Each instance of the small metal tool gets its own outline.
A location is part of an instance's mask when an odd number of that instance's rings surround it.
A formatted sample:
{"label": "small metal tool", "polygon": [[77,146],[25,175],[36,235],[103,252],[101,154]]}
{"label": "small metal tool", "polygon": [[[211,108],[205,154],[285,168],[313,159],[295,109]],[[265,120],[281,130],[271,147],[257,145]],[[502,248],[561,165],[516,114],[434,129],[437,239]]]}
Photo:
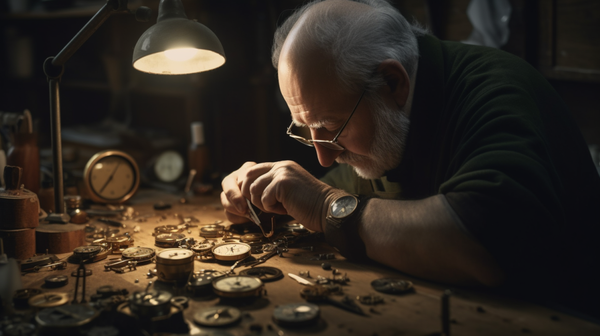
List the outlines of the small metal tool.
{"label": "small metal tool", "polygon": [[295,280],[301,284],[308,286],[314,286],[315,284],[310,281],[303,278],[297,275],[292,273],[288,273],[288,276]]}
{"label": "small metal tool", "polygon": [[246,199],[248,208],[248,213],[247,217],[254,223],[259,226],[261,225],[261,222],[253,208],[252,203],[251,204],[250,200]]}
{"label": "small metal tool", "polygon": [[[71,303],[73,304],[82,303],[86,303],[85,295],[86,279],[86,273],[85,264],[83,260],[82,260],[79,265],[76,271],[77,271],[77,275],[75,285],[75,290],[74,297]],[[79,284],[79,278],[81,277],[83,278],[82,283],[82,297],[80,301],[78,302],[77,300],[79,289],[78,290]]]}

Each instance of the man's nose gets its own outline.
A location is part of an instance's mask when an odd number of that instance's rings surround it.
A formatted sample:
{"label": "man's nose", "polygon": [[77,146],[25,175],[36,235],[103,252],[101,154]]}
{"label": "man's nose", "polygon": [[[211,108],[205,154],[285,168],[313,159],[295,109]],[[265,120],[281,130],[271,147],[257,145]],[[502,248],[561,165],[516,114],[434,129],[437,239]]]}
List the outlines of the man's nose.
{"label": "man's nose", "polygon": [[[316,149],[318,159],[320,164],[324,167],[328,167],[332,165],[335,161],[335,159],[344,151],[333,150],[321,145],[318,143],[314,143],[315,151]],[[324,129],[310,129],[312,139],[329,140],[328,136],[331,136],[322,130]]]}
{"label": "man's nose", "polygon": [[314,145],[320,165],[324,167],[329,167],[334,163],[336,158],[344,151],[340,150],[335,150],[327,148],[317,143],[314,144]]}

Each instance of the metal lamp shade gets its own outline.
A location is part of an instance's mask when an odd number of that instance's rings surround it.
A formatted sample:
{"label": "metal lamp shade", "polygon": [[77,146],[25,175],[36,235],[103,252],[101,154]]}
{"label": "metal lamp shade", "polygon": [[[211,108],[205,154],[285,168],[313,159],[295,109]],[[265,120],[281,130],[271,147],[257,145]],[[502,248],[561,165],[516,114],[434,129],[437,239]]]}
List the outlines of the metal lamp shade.
{"label": "metal lamp shade", "polygon": [[[133,55],[133,67],[140,71],[155,74],[172,75],[193,73],[211,70],[225,64],[225,58],[223,48],[218,38],[210,29],[196,21],[189,20],[185,18],[166,18],[158,22],[143,33],[136,44]],[[196,49],[196,53],[191,58],[183,60],[174,60],[167,57],[165,50],[188,48]]]}

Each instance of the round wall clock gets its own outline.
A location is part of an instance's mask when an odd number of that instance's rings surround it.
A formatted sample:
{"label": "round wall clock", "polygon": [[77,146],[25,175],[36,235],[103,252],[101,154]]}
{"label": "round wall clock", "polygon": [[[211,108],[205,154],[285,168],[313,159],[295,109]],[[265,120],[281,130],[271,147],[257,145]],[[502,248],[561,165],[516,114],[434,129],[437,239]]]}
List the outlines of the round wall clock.
{"label": "round wall clock", "polygon": [[176,181],[182,174],[184,170],[185,163],[182,155],[177,152],[173,150],[169,150],[161,153],[156,159],[154,166],[154,172],[157,178],[162,182],[170,183]]}
{"label": "round wall clock", "polygon": [[124,202],[133,196],[139,187],[140,179],[139,169],[134,159],[129,155],[121,151],[115,150],[105,150],[94,155],[87,163],[84,170],[84,182],[89,194],[89,198],[93,201],[99,203],[120,203]]}

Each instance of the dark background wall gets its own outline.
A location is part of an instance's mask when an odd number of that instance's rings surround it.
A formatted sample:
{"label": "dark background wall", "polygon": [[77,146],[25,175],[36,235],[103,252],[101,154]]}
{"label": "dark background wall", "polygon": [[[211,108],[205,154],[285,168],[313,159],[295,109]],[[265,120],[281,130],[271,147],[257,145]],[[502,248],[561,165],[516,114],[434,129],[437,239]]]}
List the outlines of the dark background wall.
{"label": "dark background wall", "polygon": [[[228,60],[223,67],[205,73],[180,76],[158,76],[141,73],[131,67],[131,53],[138,37],[156,20],[158,0],[130,0],[131,7],[145,5],[153,9],[153,17],[149,23],[137,23],[130,14],[112,15],[67,63],[61,87],[62,123],[64,129],[73,129],[82,125],[120,140],[113,147],[130,152],[143,167],[156,153],[166,149],[176,149],[184,154],[190,139],[189,124],[193,121],[204,121],[207,144],[210,148],[215,179],[238,167],[246,160],[263,161],[290,159],[298,161],[318,176],[326,171],[319,166],[313,149],[301,145],[286,136],[285,131],[291,119],[278,90],[277,75],[269,60],[274,29],[292,10],[305,2],[297,0],[183,0],[187,15],[208,26],[221,40]],[[588,144],[600,144],[600,36],[600,2],[577,0],[511,0],[510,39],[503,49],[527,60],[547,77],[568,104]],[[57,54],[102,5],[104,1],[74,1],[73,6],[58,10],[44,10],[40,1],[31,0],[27,12],[11,12],[7,2],[2,3],[0,44],[0,111],[17,113],[29,108],[36,122],[43,162],[47,162],[50,139],[48,88],[42,65],[45,58]],[[469,0],[394,0],[394,4],[408,17],[425,25],[439,38],[458,41],[465,40],[473,29],[466,13]],[[71,155],[64,166],[76,174],[94,152],[104,149],[102,143],[83,143],[65,139],[66,152]]]}

